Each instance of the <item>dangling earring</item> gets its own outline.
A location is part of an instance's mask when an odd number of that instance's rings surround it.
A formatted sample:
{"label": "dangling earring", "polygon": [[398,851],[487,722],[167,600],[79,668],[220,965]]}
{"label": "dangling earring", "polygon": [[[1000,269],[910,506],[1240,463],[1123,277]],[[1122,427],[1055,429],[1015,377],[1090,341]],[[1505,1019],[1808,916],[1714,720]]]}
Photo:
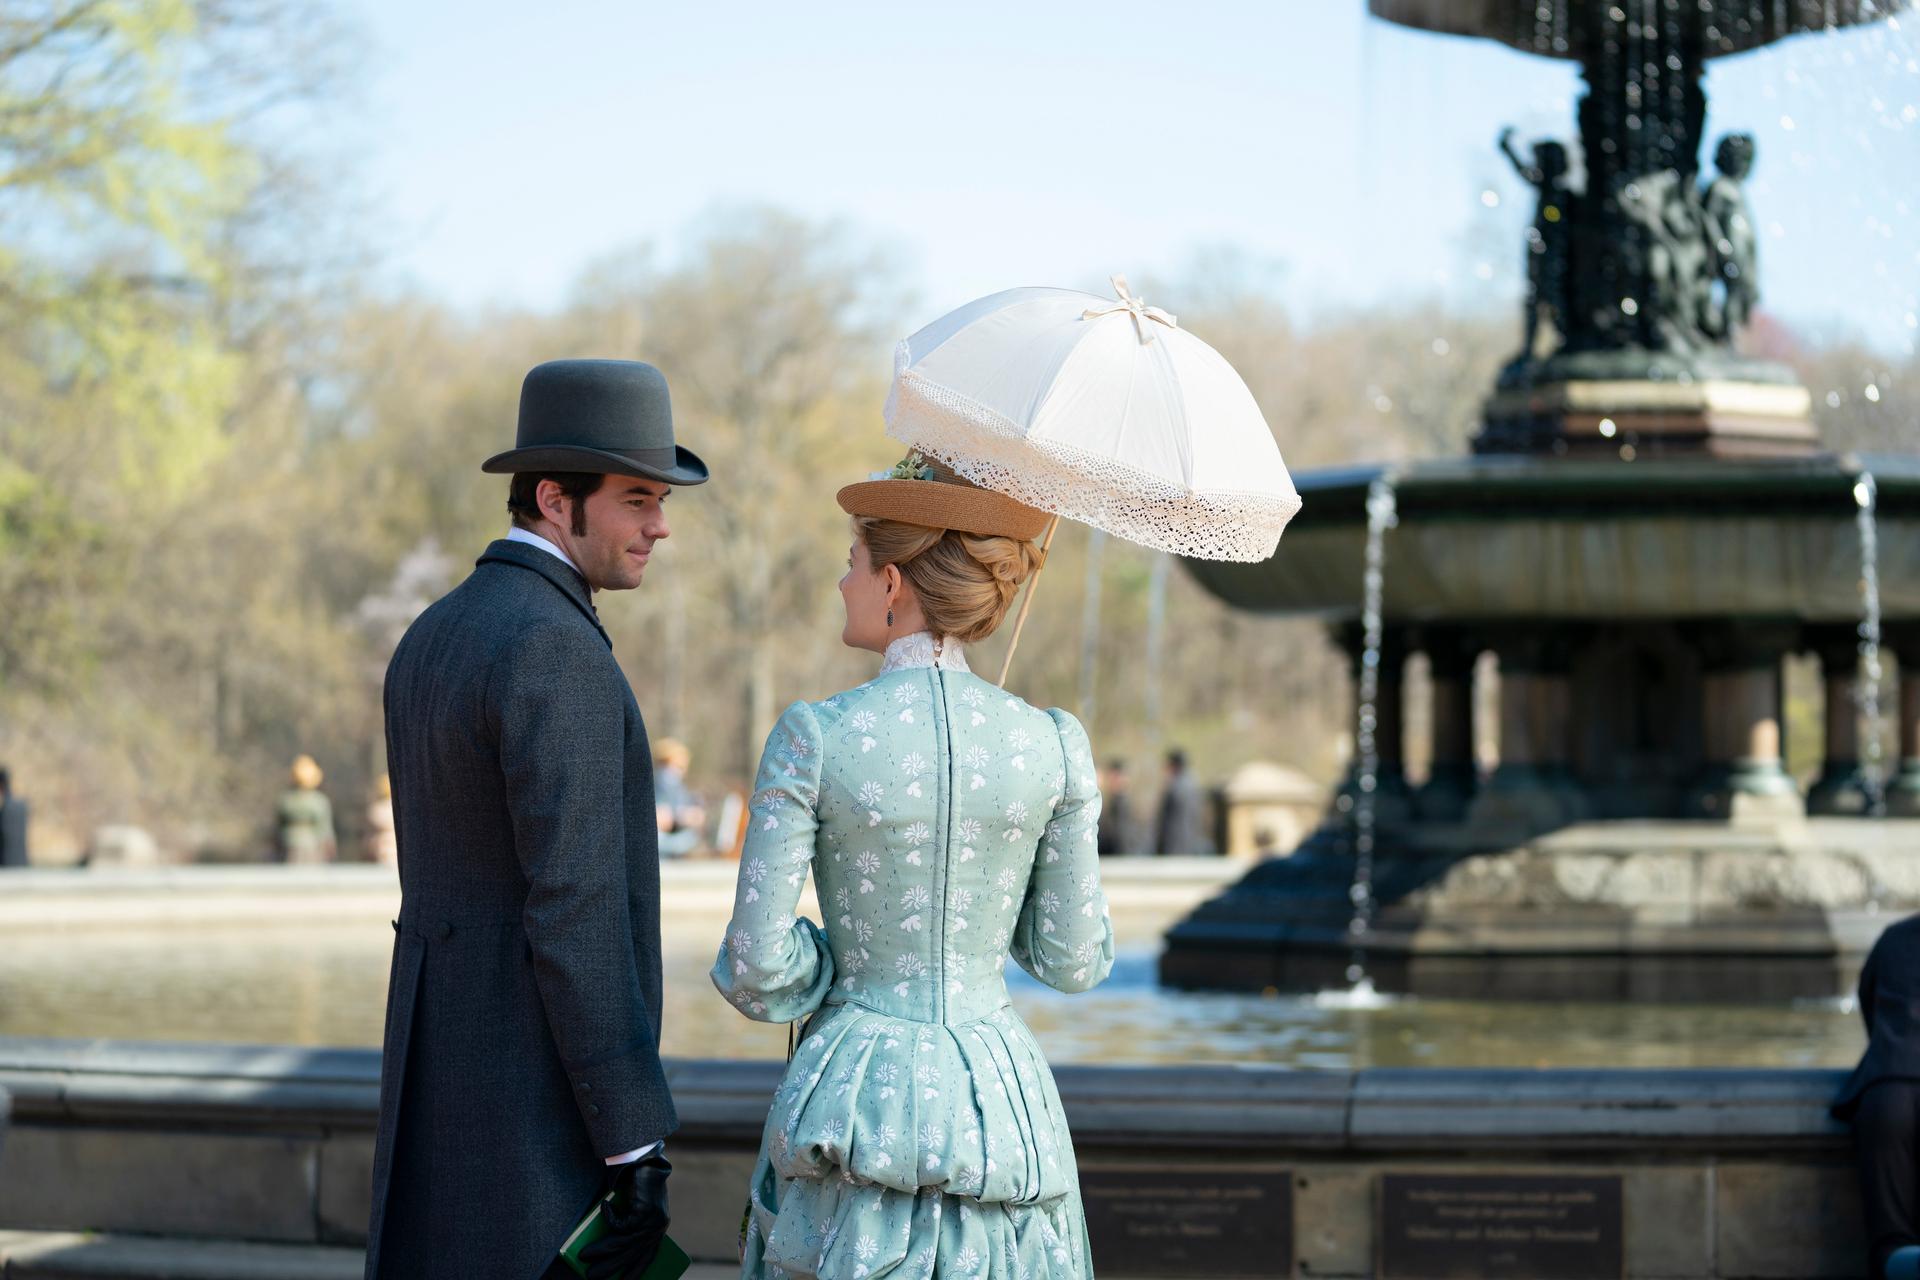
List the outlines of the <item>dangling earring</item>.
{"label": "dangling earring", "polygon": [[894,624],[894,611],[889,607],[886,617],[886,624],[890,629]]}

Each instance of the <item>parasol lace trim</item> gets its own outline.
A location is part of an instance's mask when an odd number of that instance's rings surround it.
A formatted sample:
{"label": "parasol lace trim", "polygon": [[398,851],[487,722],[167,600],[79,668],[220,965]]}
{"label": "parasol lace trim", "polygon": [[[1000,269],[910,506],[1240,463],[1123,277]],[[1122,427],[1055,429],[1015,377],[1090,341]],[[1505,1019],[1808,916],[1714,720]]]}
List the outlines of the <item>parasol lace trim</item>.
{"label": "parasol lace trim", "polygon": [[1220,490],[1194,493],[1149,473],[1061,442],[1031,440],[1007,418],[910,370],[906,343],[896,351],[896,375],[886,403],[887,434],[943,461],[968,480],[1069,519],[1075,519],[1140,544],[1174,554],[1204,559],[1256,562],[1271,558],[1285,526],[1302,504],[1297,494],[1276,495]]}

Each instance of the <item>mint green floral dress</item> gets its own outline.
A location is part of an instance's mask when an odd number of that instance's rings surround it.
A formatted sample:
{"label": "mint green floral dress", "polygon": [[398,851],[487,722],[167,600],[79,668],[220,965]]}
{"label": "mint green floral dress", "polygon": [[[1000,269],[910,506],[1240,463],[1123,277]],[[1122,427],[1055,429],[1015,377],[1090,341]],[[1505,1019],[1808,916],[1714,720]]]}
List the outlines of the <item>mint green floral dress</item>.
{"label": "mint green floral dress", "polygon": [[[772,730],[759,770],[731,922],[711,977],[744,1015],[771,1023],[807,1018],[804,1036],[775,1096],[752,1181],[742,1276],[754,1280],[976,1277],[986,1280],[1092,1276],[1071,1141],[1054,1081],[1031,1032],[1011,1007],[1002,971],[1009,955],[1041,981],[1068,993],[1096,986],[1112,967],[1112,934],[1094,842],[1100,801],[1086,732],[1070,713],[1039,710],[967,671],[959,645],[920,634],[893,642],[877,679],[818,703],[793,703]],[[794,913],[809,871],[815,876],[825,929]]]}

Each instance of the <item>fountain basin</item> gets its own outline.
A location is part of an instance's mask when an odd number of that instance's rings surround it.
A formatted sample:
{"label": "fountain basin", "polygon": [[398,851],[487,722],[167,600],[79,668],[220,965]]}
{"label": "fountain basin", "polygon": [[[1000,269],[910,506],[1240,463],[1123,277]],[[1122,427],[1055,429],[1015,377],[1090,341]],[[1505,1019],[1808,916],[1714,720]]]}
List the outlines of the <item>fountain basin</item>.
{"label": "fountain basin", "polygon": [[[1388,621],[1402,623],[1507,619],[1771,619],[1852,624],[1860,614],[1860,554],[1853,487],[1864,469],[1877,479],[1882,614],[1890,620],[1920,617],[1920,457],[1827,455],[1806,459],[1603,461],[1500,454],[1427,461],[1393,469],[1398,525],[1389,535],[1383,604]],[[1255,613],[1306,614],[1337,622],[1360,616],[1368,485],[1389,468],[1377,465],[1319,470],[1295,478],[1304,502],[1276,556],[1262,564],[1186,561],[1193,576],[1222,600]]]}
{"label": "fountain basin", "polygon": [[[1396,24],[1439,33],[1486,38],[1521,51],[1559,58],[1580,57],[1580,41],[1587,31],[1599,28],[1606,6],[1595,0],[1369,0],[1372,15]],[[1905,0],[1732,0],[1689,0],[1687,18],[1702,27],[1702,57],[1713,58],[1757,49],[1787,37],[1879,21],[1908,7]],[[1613,7],[1621,14],[1612,24],[1622,28],[1641,17],[1642,6],[1621,4]]]}

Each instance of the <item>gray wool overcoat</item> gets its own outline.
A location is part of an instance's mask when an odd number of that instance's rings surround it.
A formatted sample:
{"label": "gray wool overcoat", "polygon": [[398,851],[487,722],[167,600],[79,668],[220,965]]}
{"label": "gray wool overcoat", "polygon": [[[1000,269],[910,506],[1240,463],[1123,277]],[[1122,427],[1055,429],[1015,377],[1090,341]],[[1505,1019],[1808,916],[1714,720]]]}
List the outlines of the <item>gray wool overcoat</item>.
{"label": "gray wool overcoat", "polygon": [[658,1055],[661,1000],[658,857],[651,756],[641,715],[578,573],[541,548],[503,540],[490,545],[467,580],[420,615],[399,644],[386,677],[385,712],[402,890],[389,989],[367,1266],[368,1280],[531,1280],[544,1271],[600,1186],[605,1159],[666,1137],[677,1121]]}

